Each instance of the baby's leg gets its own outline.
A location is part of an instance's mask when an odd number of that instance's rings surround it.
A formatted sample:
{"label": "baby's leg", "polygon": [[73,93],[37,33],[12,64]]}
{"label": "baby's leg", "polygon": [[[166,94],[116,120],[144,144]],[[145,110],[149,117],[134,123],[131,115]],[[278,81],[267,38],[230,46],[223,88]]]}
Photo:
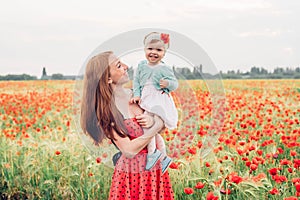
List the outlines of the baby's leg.
{"label": "baby's leg", "polygon": [[155,137],[152,137],[151,141],[149,142],[147,146],[148,152],[149,155],[154,153],[154,152],[156,148],[156,142]]}
{"label": "baby's leg", "polygon": [[146,164],[145,169],[148,170],[150,170],[154,165],[155,167],[155,165],[160,158],[162,154],[159,150],[156,149],[156,141],[155,137],[152,137],[152,138],[148,144],[147,147],[148,150]]}
{"label": "baby's leg", "polygon": [[160,161],[161,161],[162,173],[164,174],[166,172],[172,161],[172,159],[171,158],[167,156],[166,149],[166,147],[163,139],[161,135],[159,134],[157,135],[156,136],[157,147],[162,153],[162,155]]}
{"label": "baby's leg", "polygon": [[165,158],[167,156],[165,143],[162,136],[159,134],[158,133],[155,137],[156,141],[156,143],[158,150],[160,150],[162,153],[162,158]]}

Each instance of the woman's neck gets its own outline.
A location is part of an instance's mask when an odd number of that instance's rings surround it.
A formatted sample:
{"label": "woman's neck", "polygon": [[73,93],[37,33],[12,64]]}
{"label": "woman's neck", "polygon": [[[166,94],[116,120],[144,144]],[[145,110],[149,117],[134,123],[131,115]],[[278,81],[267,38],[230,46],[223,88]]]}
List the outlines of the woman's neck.
{"label": "woman's neck", "polygon": [[129,96],[128,89],[125,88],[121,85],[116,85],[113,87],[113,91],[115,98],[123,99],[121,98],[125,99],[123,98],[129,98]]}
{"label": "woman's neck", "polygon": [[129,106],[129,102],[131,97],[130,90],[129,90],[125,88],[124,89],[122,85],[115,85],[115,87],[113,87],[114,93],[114,95],[115,103],[118,109],[122,114],[124,117],[125,118],[129,118],[131,116]]}

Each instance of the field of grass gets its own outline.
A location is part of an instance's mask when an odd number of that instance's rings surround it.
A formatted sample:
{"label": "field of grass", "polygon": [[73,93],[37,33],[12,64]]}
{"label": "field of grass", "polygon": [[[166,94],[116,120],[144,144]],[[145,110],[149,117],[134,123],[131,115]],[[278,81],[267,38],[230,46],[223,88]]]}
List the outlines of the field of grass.
{"label": "field of grass", "polygon": [[[177,129],[172,131],[166,130],[163,136],[168,147],[168,154],[174,158],[169,170],[176,199],[225,199],[231,200],[252,199],[291,200],[300,198],[300,80],[223,80],[225,100],[222,104],[222,110],[215,109],[214,100],[205,82],[198,80],[181,82],[181,87],[173,93],[179,113],[180,121]],[[11,82],[0,82],[0,124],[1,128],[0,139],[0,199],[107,199],[113,169],[110,158],[115,151],[114,146],[105,144],[100,148],[91,147],[87,138],[81,136],[78,122],[80,100],[74,81],[33,81]],[[201,150],[211,148],[211,153],[204,157]],[[219,119],[218,128],[214,122],[215,118]],[[219,111],[215,115],[214,110]],[[212,144],[210,148],[208,143]]]}

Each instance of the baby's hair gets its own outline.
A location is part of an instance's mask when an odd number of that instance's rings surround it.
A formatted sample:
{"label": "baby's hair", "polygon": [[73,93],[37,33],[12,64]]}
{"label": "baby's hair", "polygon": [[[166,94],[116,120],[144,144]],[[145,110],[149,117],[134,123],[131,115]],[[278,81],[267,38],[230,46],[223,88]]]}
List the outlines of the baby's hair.
{"label": "baby's hair", "polygon": [[[162,42],[164,46],[164,47],[166,51],[169,47],[169,35],[167,34],[156,32],[152,32],[148,34],[144,37],[144,42],[143,40],[144,46],[145,46],[150,43]],[[167,38],[164,38],[164,36],[167,36]],[[165,39],[167,39],[167,42],[165,42]]]}
{"label": "baby's hair", "polygon": [[[143,42],[145,46],[146,44],[146,39],[151,35],[156,34],[160,34],[157,32],[152,32],[148,34],[144,37],[144,41]],[[157,39],[151,39],[150,42],[153,43],[154,43],[153,40],[155,40],[160,41]]]}
{"label": "baby's hair", "polygon": [[153,39],[151,40],[147,43],[151,43],[162,42],[162,41],[157,39]]}

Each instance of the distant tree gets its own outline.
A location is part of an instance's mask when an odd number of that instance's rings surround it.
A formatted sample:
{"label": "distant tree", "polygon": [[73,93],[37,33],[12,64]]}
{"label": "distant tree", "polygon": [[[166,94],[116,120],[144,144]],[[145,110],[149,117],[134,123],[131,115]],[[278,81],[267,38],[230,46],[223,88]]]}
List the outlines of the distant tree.
{"label": "distant tree", "polygon": [[252,67],[250,71],[252,75],[253,74],[259,74],[260,73],[260,69],[259,68],[254,66],[255,67]]}
{"label": "distant tree", "polygon": [[184,78],[185,79],[194,79],[195,76],[193,74],[189,68],[185,67],[184,68],[180,68],[181,70],[180,69],[181,73],[180,73]]}
{"label": "distant tree", "polygon": [[54,80],[63,80],[64,78],[63,74],[62,74],[56,73],[58,74],[52,74],[51,79]]}
{"label": "distant tree", "polygon": [[293,75],[295,72],[295,70],[291,69],[293,68],[287,67],[286,68],[284,72],[284,75]]}
{"label": "distant tree", "polygon": [[45,67],[43,67],[42,76],[47,76],[47,75]]}
{"label": "distant tree", "polygon": [[282,74],[284,71],[284,69],[282,68],[277,67],[279,68],[275,68],[273,73],[276,74]]}
{"label": "distant tree", "polygon": [[268,74],[268,71],[266,69],[262,68],[260,70],[260,74]]}
{"label": "distant tree", "polygon": [[194,66],[193,70],[193,74],[197,76],[201,75],[202,71],[202,64],[198,65],[200,66]]}

